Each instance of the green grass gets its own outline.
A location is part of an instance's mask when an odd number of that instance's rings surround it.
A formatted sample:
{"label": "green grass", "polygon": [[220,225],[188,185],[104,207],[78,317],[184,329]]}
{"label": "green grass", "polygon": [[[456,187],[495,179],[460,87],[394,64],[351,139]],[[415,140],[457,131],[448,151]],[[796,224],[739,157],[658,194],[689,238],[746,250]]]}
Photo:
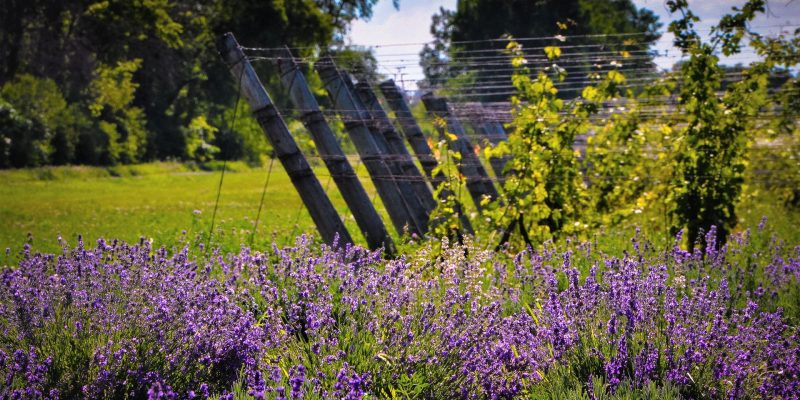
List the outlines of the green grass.
{"label": "green grass", "polygon": [[[221,171],[202,171],[177,163],[154,163],[140,165],[109,168],[85,167],[58,167],[20,170],[0,171],[0,234],[0,246],[16,251],[31,238],[35,250],[51,252],[59,250],[58,235],[73,245],[80,234],[87,243],[100,238],[112,238],[137,242],[141,237],[154,240],[156,244],[197,243],[206,241],[211,222]],[[241,244],[249,244],[268,168],[251,168],[241,163],[230,163],[225,175],[217,213],[212,243],[226,250],[237,250]],[[289,243],[301,232],[315,232],[313,223],[280,163],[275,161],[258,228],[252,244],[259,249],[274,242]],[[336,188],[323,168],[318,168],[319,179],[342,216],[351,234],[357,242],[363,241],[358,228]],[[367,179],[362,179],[369,193],[374,191]]]}
{"label": "green grass", "polygon": [[[113,238],[127,241],[152,240],[158,245],[174,245],[207,243],[221,171],[218,163],[205,170],[179,163],[151,163],[138,165],[103,168],[74,166],[0,171],[0,252],[8,247],[16,255],[25,242],[31,242],[37,252],[57,252],[60,248],[58,236],[73,245],[80,234],[89,244],[100,238]],[[211,244],[225,251],[237,251],[242,244],[259,249],[269,248],[274,241],[280,245],[293,243],[296,236],[304,232],[316,232],[312,221],[279,161],[274,163],[258,229],[255,235],[251,235],[269,166],[254,168],[237,162],[229,164],[224,180]],[[770,193],[751,189],[736,208],[740,221],[738,229],[755,228],[762,216],[768,217],[770,230],[787,243],[800,243],[800,211],[785,209]],[[613,228],[598,230],[589,238],[612,252],[628,248],[635,228],[639,226],[646,236],[668,246],[673,243],[662,211],[651,210]],[[317,167],[318,176],[357,243],[364,244],[360,231],[324,167]],[[353,162],[390,232],[395,232],[361,164]],[[478,238],[479,243],[494,247],[496,239]],[[473,211],[471,201],[462,195],[467,212]]]}

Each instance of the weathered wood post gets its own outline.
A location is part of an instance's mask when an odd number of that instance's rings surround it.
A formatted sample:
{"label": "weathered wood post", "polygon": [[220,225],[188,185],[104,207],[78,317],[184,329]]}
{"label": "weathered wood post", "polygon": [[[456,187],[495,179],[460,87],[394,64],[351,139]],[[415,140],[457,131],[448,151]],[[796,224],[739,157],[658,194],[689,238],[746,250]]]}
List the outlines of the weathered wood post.
{"label": "weathered wood post", "polygon": [[293,104],[300,110],[300,119],[311,134],[317,149],[330,172],[332,177],[366,239],[369,247],[375,249],[383,246],[388,254],[394,254],[393,242],[382,221],[335,136],[324,118],[317,101],[308,86],[305,78],[294,60],[290,50],[286,48],[277,63],[283,85],[288,91]]}
{"label": "weathered wood post", "polygon": [[[498,199],[499,195],[488,174],[475,153],[459,121],[450,111],[446,99],[435,97],[432,93],[428,93],[421,98],[428,111],[436,116],[445,120],[447,130],[457,138],[453,140],[447,139],[452,149],[456,150],[461,154],[462,160],[458,165],[461,172],[466,178],[466,186],[477,208],[482,209],[481,202],[486,195],[492,200]],[[442,128],[439,133],[444,133]]]}
{"label": "weathered wood post", "polygon": [[[474,115],[473,122],[476,131],[493,146],[497,146],[501,142],[507,139],[507,135],[502,125],[494,119],[489,117],[487,112],[481,103],[472,103],[469,112]],[[489,159],[490,164],[498,179],[502,179],[505,166],[508,160],[508,155],[501,157],[493,157]]]}
{"label": "weathered wood post", "polygon": [[430,179],[435,189],[445,178],[441,173],[434,177],[432,171],[437,167],[437,162],[423,132],[417,123],[403,95],[392,79],[380,83],[380,88],[390,107],[394,112],[396,117],[407,140],[418,159],[426,174]]}
{"label": "weathered wood post", "polygon": [[414,163],[412,158],[405,145],[403,140],[396,130],[393,124],[382,107],[377,97],[367,81],[359,81],[355,87],[356,93],[365,107],[365,109],[370,115],[374,122],[374,129],[380,132],[385,139],[389,147],[389,154],[394,157],[396,162],[404,175],[409,181],[427,213],[430,214],[436,206],[436,202],[425,178]]}
{"label": "weathered wood post", "polygon": [[496,116],[495,111],[486,109],[483,103],[478,103],[478,107],[480,111],[480,114],[484,122],[488,124],[490,128],[490,133],[489,138],[492,143],[495,144],[499,143],[508,139],[508,134],[500,119]]}
{"label": "weathered wood post", "polygon": [[[417,123],[404,96],[391,78],[389,80],[382,82],[379,86],[390,107],[394,112],[397,119],[406,138],[432,184],[434,189],[438,189],[443,182],[447,179],[441,171],[435,174],[432,171],[439,165],[422,130]],[[463,212],[463,208],[459,200],[455,205],[462,227],[466,233],[474,233],[469,219]],[[451,192],[443,190],[440,194],[441,199],[450,197]]]}
{"label": "weathered wood post", "polygon": [[425,206],[423,201],[417,194],[412,181],[405,176],[405,172],[402,164],[402,160],[395,155],[387,139],[379,128],[379,125],[373,117],[356,92],[356,87],[350,75],[344,71],[339,71],[339,76],[344,82],[344,87],[348,90],[356,108],[364,119],[365,123],[387,164],[392,172],[392,178],[396,183],[403,197],[404,203],[412,216],[417,221],[420,232],[425,233],[428,229],[430,213]]}
{"label": "weathered wood post", "polygon": [[291,135],[285,123],[232,33],[225,33],[217,42],[218,51],[238,83],[238,88],[250,106],[251,110],[273,147],[275,153],[285,169],[324,240],[332,244],[337,235],[341,243],[353,243],[350,236],[339,216],[337,211],[327,196],[322,186]]}
{"label": "weathered wood post", "polygon": [[408,183],[396,179],[396,174],[386,160],[385,156],[365,122],[370,119],[359,106],[347,86],[345,80],[341,75],[330,57],[324,57],[317,62],[315,66],[334,105],[338,111],[355,146],[397,231],[402,234],[406,226],[413,233],[421,234],[427,232],[427,217],[420,205],[416,210],[409,206],[409,199],[416,199],[412,189]]}

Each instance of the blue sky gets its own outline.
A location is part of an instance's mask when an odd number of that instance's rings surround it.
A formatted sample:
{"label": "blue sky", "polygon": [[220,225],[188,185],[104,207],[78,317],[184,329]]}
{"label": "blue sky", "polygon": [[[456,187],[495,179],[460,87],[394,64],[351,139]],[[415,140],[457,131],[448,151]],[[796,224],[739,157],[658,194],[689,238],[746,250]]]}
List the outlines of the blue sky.
{"label": "blue sky", "polygon": [[[413,61],[417,59],[416,54],[422,49],[422,43],[433,40],[429,32],[431,17],[441,7],[454,10],[457,0],[400,0],[400,8],[396,11],[389,0],[382,0],[375,6],[373,18],[369,21],[358,21],[354,23],[348,36],[351,44],[386,46],[374,48],[382,65],[381,72],[406,83],[408,89],[416,88],[412,81],[421,78],[421,70]],[[783,28],[792,30],[800,26],[800,0],[768,0],[769,12],[755,20],[752,26],[763,27],[758,31],[776,33]],[[701,33],[712,26],[734,6],[743,4],[744,0],[707,0],[695,1],[689,0],[690,7],[701,19]],[[675,50],[671,47],[672,35],[665,34],[655,47],[663,54],[668,49],[667,56],[655,59],[660,68],[668,68],[679,59]],[[665,27],[671,19],[665,5],[665,0],[633,0],[637,6],[650,9],[658,15]],[[732,64],[738,62],[748,63],[749,58],[740,55],[733,59],[722,61]]]}

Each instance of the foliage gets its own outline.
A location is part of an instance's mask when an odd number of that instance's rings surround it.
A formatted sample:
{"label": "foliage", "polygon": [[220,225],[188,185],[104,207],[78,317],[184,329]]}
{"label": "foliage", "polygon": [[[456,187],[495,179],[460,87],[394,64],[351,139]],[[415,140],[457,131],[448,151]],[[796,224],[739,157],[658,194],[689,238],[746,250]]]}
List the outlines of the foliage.
{"label": "foliage", "polygon": [[28,74],[18,75],[13,81],[8,82],[2,86],[2,97],[15,106],[21,113],[29,118],[38,118],[39,122],[50,129],[55,130],[67,115],[67,103],[55,82],[49,79],[40,79]]}
{"label": "foliage", "polygon": [[593,135],[587,138],[586,161],[587,178],[589,182],[589,194],[599,224],[608,226],[617,224],[634,213],[641,213],[646,195],[646,190],[649,186],[647,166],[654,161],[647,154],[644,147],[647,141],[644,124],[633,101],[626,103],[627,112],[612,115],[604,126],[599,127]]}
{"label": "foliage", "polygon": [[[681,12],[683,17],[670,24],[678,46],[689,55],[688,60],[677,66],[675,74],[667,74],[647,85],[632,84],[614,67],[604,75],[594,72],[586,76],[593,84],[582,88],[581,95],[566,102],[553,80],[562,81],[569,71],[555,63],[563,54],[557,45],[541,47],[550,65],[532,75],[528,65],[530,55],[513,41],[509,45],[514,73],[511,80],[518,92],[513,96],[509,140],[485,151],[486,157],[508,156],[501,198],[489,205],[483,216],[490,222],[488,237],[501,232],[503,244],[518,226],[525,244],[533,245],[551,238],[578,237],[589,227],[605,228],[623,223],[649,209],[647,219],[672,227],[673,234],[686,227],[688,243],[706,247],[704,232],[716,225],[721,244],[739,222],[736,211],[744,186],[749,154],[754,143],[773,136],[773,148],[785,144],[784,151],[758,160],[775,168],[775,179],[763,187],[780,195],[787,205],[795,199],[794,148],[796,79],[781,75],[797,64],[798,37],[767,37],[747,29],[747,23],[765,8],[762,1],[754,0],[727,16],[713,29],[711,43],[702,43],[693,26],[698,20],[683,1],[669,2],[673,12]],[[745,36],[760,58],[749,65],[722,69],[716,51],[729,55],[740,51],[740,44]],[[572,146],[576,138],[589,134],[582,164]],[[761,112],[771,108],[780,117],[759,126]],[[676,96],[676,110],[664,103],[664,96]],[[722,85],[724,72],[738,77],[734,81]],[[755,184],[766,180],[750,174]],[[639,113],[640,102],[648,112]],[[610,115],[598,113],[602,106]]]}
{"label": "foliage", "polygon": [[[27,162],[18,162],[16,166],[35,166],[47,164],[63,165],[74,159],[75,147],[79,133],[87,125],[81,117],[81,112],[79,106],[75,104],[68,104],[62,93],[54,81],[46,78],[37,78],[28,74],[22,74],[3,85],[0,97],[4,98],[26,118],[31,121],[38,132],[31,131],[25,136],[34,140],[44,142],[38,145],[38,149],[20,147],[15,151],[15,155],[18,159],[29,158]],[[8,132],[12,131],[9,126]]]}
{"label": "foliage", "polygon": [[[90,0],[64,1],[47,0],[33,2],[15,1],[5,4],[0,19],[0,84],[7,85],[29,76],[56,85],[56,92],[49,86],[39,86],[63,98],[69,111],[56,130],[53,125],[55,112],[41,107],[26,108],[16,103],[14,98],[3,96],[27,119],[41,122],[48,130],[46,141],[53,141],[46,157],[31,153],[24,165],[55,164],[114,164],[160,159],[191,159],[191,124],[200,117],[213,122],[230,109],[236,95],[234,83],[214,48],[214,40],[221,33],[232,31],[247,45],[273,47],[286,45],[305,49],[297,56],[307,56],[341,39],[354,19],[370,17],[377,0],[305,1],[259,1],[247,0],[165,1]],[[246,157],[252,162],[263,157],[264,143],[252,140],[252,133],[223,131],[214,145],[222,149],[217,157]],[[281,86],[273,68],[263,63],[256,65],[269,91],[278,92]]]}
{"label": "foliage", "polygon": [[753,182],[753,187],[768,192],[778,200],[778,204],[782,205],[791,210],[800,209],[800,176],[797,172],[800,168],[800,129],[795,129],[792,134],[783,134],[777,137],[766,139],[761,143],[762,149],[753,151],[751,156],[753,168],[749,169],[747,177],[749,181]]}
{"label": "foliage", "polygon": [[14,167],[19,168],[36,166],[46,163],[50,153],[48,132],[44,126],[24,117],[11,105],[0,99],[0,125],[2,125],[2,132],[0,136],[0,166],[5,168]]}
{"label": "foliage", "polygon": [[139,85],[133,82],[133,75],[141,67],[141,59],[137,59],[129,61],[119,61],[116,66],[100,65],[96,72],[96,76],[89,85],[89,91],[93,100],[88,107],[96,126],[94,134],[96,138],[95,142],[99,145],[98,154],[98,161],[102,164],[131,163],[139,161],[144,155],[147,136],[143,109],[132,105],[136,91]]}
{"label": "foliage", "polygon": [[[431,33],[434,37],[433,43],[425,46],[420,54],[427,85],[439,85],[467,70],[477,70],[481,77],[492,76],[491,71],[480,71],[480,67],[471,66],[467,68],[461,66],[463,60],[469,61],[469,57],[476,51],[485,51],[493,45],[481,41],[509,36],[520,38],[553,36],[558,34],[571,35],[613,34],[624,33],[642,33],[634,43],[629,43],[623,48],[629,50],[646,50],[659,36],[656,32],[660,26],[655,15],[650,10],[638,9],[630,0],[601,0],[539,1],[535,2],[516,0],[493,1],[489,0],[462,0],[457,2],[456,10],[443,9],[432,17]],[[587,37],[571,40],[570,44],[577,45],[595,43],[597,40]],[[570,67],[572,75],[583,75],[585,65]],[[646,69],[650,64],[646,61],[636,61],[637,68]],[[615,47],[606,43],[609,48]]]}
{"label": "foliage", "polygon": [[[670,24],[670,29],[676,36],[676,45],[689,55],[689,60],[680,67],[681,83],[678,100],[680,107],[687,115],[687,126],[681,130],[679,138],[681,145],[676,154],[675,191],[671,213],[675,218],[675,231],[686,225],[690,244],[697,242],[704,247],[702,232],[716,225],[719,231],[717,239],[723,242],[737,222],[735,204],[742,190],[747,160],[745,150],[752,137],[748,135],[754,125],[754,118],[768,102],[767,94],[768,76],[775,66],[786,61],[780,51],[762,52],[762,60],[753,63],[742,72],[742,79],[731,85],[719,96],[722,71],[715,50],[719,44],[723,53],[728,55],[740,52],[740,42],[747,32],[747,23],[766,8],[763,1],[751,0],[740,9],[734,9],[735,13],[725,16],[715,28],[711,44],[701,42],[693,26],[697,19],[688,9],[685,1],[668,1],[671,12],[682,12],[683,17]],[[752,34],[753,47],[763,48],[763,41],[759,35]]]}
{"label": "foliage", "polygon": [[191,121],[186,131],[186,152],[188,157],[193,160],[201,163],[211,161],[219,151],[219,148],[210,144],[214,139],[217,132],[217,128],[209,124],[204,116],[198,116]]}
{"label": "foliage", "polygon": [[[508,141],[488,151],[490,156],[510,155],[501,199],[490,206],[486,215],[491,222],[491,232],[504,230],[503,243],[518,223],[523,226],[522,237],[527,244],[578,234],[587,226],[613,226],[648,208],[661,208],[671,220],[673,234],[686,227],[689,245],[707,246],[703,233],[715,225],[719,233],[713,237],[723,243],[738,221],[735,210],[745,183],[748,148],[757,139],[753,133],[760,113],[771,104],[778,103],[783,116],[770,125],[782,133],[796,129],[792,117],[794,79],[786,79],[777,99],[769,97],[768,88],[775,83],[775,72],[796,66],[797,38],[765,38],[746,29],[746,23],[764,8],[762,2],[754,0],[724,18],[714,30],[711,43],[702,43],[693,27],[697,19],[683,2],[669,2],[673,12],[681,11],[683,17],[670,24],[678,46],[690,56],[680,65],[676,74],[644,87],[629,89],[624,75],[612,68],[603,78],[596,72],[588,76],[597,83],[583,88],[580,96],[567,103],[562,99],[547,72],[562,81],[567,71],[554,63],[533,78],[527,66],[527,56],[515,42],[509,43],[515,72],[512,78],[518,94],[512,97],[513,117]],[[739,79],[722,87],[723,70],[715,53],[718,45],[728,55],[737,53],[744,34],[762,58],[746,67],[736,67]],[[638,102],[659,102],[658,96],[677,95],[678,119],[666,114],[640,116]],[[581,170],[572,147],[576,137],[590,131],[584,161],[585,173]],[[771,165],[793,176],[792,146],[783,157],[776,157]],[[619,109],[603,119],[595,117],[601,103],[607,106],[619,103]],[[559,46],[544,46],[543,51],[551,62],[562,56]],[[795,196],[789,187],[795,177],[786,175],[786,189],[778,189],[784,199],[790,202]]]}
{"label": "foliage", "polygon": [[378,61],[370,48],[358,46],[351,46],[346,48],[330,51],[328,54],[336,60],[336,67],[353,75],[360,81],[374,82],[378,82],[386,78],[379,71]]}
{"label": "foliage", "polygon": [[[451,149],[447,139],[443,138],[436,143],[433,153],[437,160],[437,165],[430,174],[438,179],[438,186],[434,191],[434,197],[437,202],[437,206],[432,212],[430,216],[432,228],[432,234],[437,237],[461,238],[465,231],[462,221],[466,218],[461,203],[461,195],[465,187],[466,179],[461,173],[459,167],[462,160],[460,153]],[[441,131],[443,136],[453,136],[453,134],[447,131],[446,121],[438,117],[434,123],[438,125],[437,129]]]}
{"label": "foliage", "polygon": [[264,161],[272,152],[272,148],[266,138],[262,129],[254,118],[248,118],[249,106],[241,100],[236,109],[232,106],[227,108],[213,119],[212,125],[219,130],[212,143],[219,148],[219,157],[226,160],[235,160],[240,159],[251,165],[262,165]]}
{"label": "foliage", "polygon": [[[597,100],[576,101],[565,106],[565,101],[557,97],[558,91],[549,76],[542,70],[534,80],[530,76],[530,72],[524,65],[524,58],[518,44],[512,42],[508,44],[515,56],[512,62],[516,69],[512,79],[519,93],[512,98],[514,122],[506,145],[491,151],[495,155],[511,155],[506,167],[506,177],[500,197],[486,214],[495,228],[510,231],[518,224],[525,240],[543,241],[560,234],[573,234],[584,228],[582,213],[587,204],[586,189],[575,152],[572,147],[577,135],[585,133],[588,128],[588,116],[597,109],[592,102]],[[559,79],[563,79],[564,71],[554,64],[552,71]],[[556,58],[557,50],[550,50],[549,58]],[[566,111],[568,118],[563,118],[561,111]]]}

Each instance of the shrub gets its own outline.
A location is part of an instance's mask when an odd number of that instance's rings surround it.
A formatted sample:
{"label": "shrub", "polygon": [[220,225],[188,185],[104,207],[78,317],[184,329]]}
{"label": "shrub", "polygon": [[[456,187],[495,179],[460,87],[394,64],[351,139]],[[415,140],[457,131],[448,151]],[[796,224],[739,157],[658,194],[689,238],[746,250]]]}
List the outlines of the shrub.
{"label": "shrub", "polygon": [[0,99],[0,168],[12,168],[34,167],[46,164],[52,151],[49,142],[50,132],[37,121],[31,120],[22,115],[11,105]]}
{"label": "shrub", "polygon": [[147,132],[144,111],[140,108],[132,105],[136,91],[139,85],[133,81],[133,74],[141,67],[141,59],[136,59],[128,61],[121,61],[113,66],[101,64],[97,67],[94,78],[88,87],[92,98],[89,108],[90,114],[96,120],[91,137],[82,138],[88,142],[84,150],[88,152],[99,152],[99,154],[88,154],[103,164],[130,163],[136,162],[142,159],[146,149]]}

